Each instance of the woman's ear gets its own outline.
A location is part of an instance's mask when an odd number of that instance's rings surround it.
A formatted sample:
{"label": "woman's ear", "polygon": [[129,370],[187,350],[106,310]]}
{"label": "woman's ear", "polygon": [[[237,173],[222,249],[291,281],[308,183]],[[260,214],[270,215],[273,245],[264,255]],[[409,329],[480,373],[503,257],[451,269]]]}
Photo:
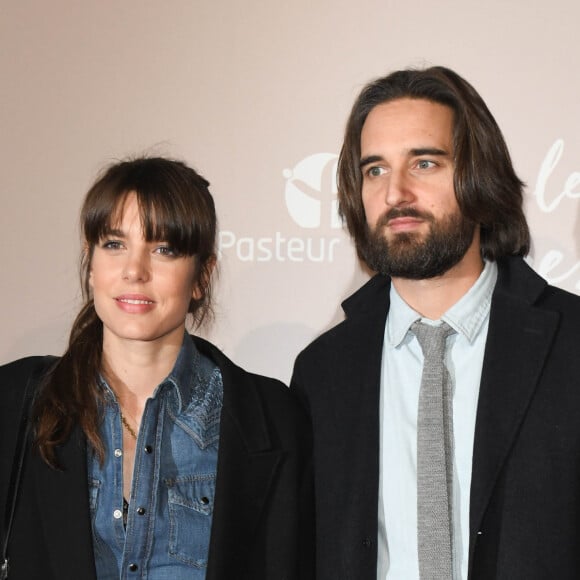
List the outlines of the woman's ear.
{"label": "woman's ear", "polygon": [[92,288],[93,286],[93,271],[92,271],[90,250],[89,246],[87,242],[84,242],[82,250],[82,263],[87,264],[88,272],[88,277],[87,279],[89,287]]}
{"label": "woman's ear", "polygon": [[206,260],[205,264],[201,268],[198,278],[193,288],[192,297],[196,302],[203,299],[210,284],[210,281],[217,262],[216,256],[212,256]]}

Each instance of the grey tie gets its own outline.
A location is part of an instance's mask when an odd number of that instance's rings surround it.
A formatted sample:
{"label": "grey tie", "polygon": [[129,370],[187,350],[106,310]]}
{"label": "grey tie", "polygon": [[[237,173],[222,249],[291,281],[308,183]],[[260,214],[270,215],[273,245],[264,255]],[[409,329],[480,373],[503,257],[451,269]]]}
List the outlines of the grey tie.
{"label": "grey tie", "polygon": [[453,454],[452,399],[451,388],[444,362],[446,337],[456,332],[445,323],[438,326],[432,326],[416,321],[411,328],[418,340],[424,355],[424,361],[419,400],[417,428],[417,490],[418,554],[420,576],[421,580],[452,580],[452,541],[451,514]]}

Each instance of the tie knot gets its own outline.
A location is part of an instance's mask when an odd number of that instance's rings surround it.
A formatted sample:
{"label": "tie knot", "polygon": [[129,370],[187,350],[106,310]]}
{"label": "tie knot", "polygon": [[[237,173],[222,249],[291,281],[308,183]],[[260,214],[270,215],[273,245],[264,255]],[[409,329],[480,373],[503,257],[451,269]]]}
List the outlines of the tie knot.
{"label": "tie knot", "polygon": [[411,330],[416,336],[424,354],[426,357],[428,352],[432,350],[439,351],[444,351],[446,338],[450,335],[455,333],[454,329],[450,327],[447,323],[443,322],[440,325],[434,326],[417,321],[411,325]]}

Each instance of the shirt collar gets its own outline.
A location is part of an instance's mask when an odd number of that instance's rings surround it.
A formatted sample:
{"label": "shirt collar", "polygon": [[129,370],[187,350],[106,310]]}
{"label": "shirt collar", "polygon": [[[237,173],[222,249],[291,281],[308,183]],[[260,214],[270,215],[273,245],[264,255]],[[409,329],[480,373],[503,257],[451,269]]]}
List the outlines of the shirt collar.
{"label": "shirt collar", "polygon": [[[458,333],[464,335],[471,344],[475,339],[490,311],[491,300],[497,279],[497,263],[485,261],[483,271],[469,291],[442,316],[441,320],[446,322]],[[390,307],[386,327],[386,341],[393,347],[399,346],[407,334],[411,325],[416,321],[421,319],[421,315],[404,302],[394,287],[391,283],[390,294]]]}
{"label": "shirt collar", "polygon": [[154,398],[164,387],[174,391],[177,398],[177,411],[180,412],[188,405],[191,400],[194,387],[195,374],[200,365],[201,356],[189,334],[185,332],[181,348],[173,368],[167,378],[159,385],[154,393]]}

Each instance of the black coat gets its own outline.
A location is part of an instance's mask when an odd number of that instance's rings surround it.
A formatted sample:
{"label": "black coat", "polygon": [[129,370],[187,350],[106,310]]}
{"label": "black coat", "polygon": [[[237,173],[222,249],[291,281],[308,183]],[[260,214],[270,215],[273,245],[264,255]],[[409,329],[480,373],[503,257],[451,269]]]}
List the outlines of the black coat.
{"label": "black coat", "polygon": [[[277,381],[248,373],[235,365],[210,343],[196,337],[195,342],[198,349],[217,363],[221,370],[224,384],[224,399],[221,419],[216,490],[207,575],[207,580],[292,580],[313,578],[314,560],[311,449],[310,427],[305,415],[287,388]],[[91,580],[95,578],[88,496],[86,440],[78,428],[57,453],[64,471],[50,469],[33,450],[28,452],[24,467],[22,484],[9,551],[11,570],[8,580]],[[8,475],[11,465],[24,384],[39,357],[31,357],[0,367],[0,503],[3,518]]]}
{"label": "black coat", "polygon": [[[470,509],[469,580],[578,580],[580,576],[580,297],[549,286],[518,257],[500,261],[498,279],[493,296],[476,419]],[[379,459],[379,395],[384,328],[389,307],[390,279],[377,275],[343,304],[347,319],[317,339],[298,356],[291,386],[308,407],[313,422],[317,535],[317,580],[376,580]]]}

